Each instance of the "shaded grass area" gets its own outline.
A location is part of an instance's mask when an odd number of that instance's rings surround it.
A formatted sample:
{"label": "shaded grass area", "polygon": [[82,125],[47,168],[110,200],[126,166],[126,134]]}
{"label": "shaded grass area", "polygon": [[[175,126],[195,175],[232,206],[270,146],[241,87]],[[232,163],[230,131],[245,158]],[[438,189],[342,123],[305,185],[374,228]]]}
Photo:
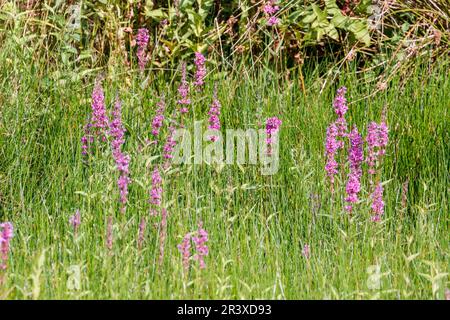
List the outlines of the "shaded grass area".
{"label": "shaded grass area", "polygon": [[[448,268],[449,103],[450,99],[449,61],[441,61],[431,68],[418,60],[414,76],[407,81],[395,77],[385,90],[367,99],[374,88],[366,86],[353,69],[343,70],[335,83],[324,83],[316,68],[304,70],[305,92],[296,74],[288,80],[266,70],[252,73],[210,75],[204,93],[194,93],[192,110],[186,123],[188,129],[196,119],[206,121],[215,79],[222,107],[222,128],[259,128],[266,117],[278,116],[282,119],[279,172],[271,177],[261,175],[259,166],[227,166],[189,165],[173,166],[164,172],[164,203],[169,213],[164,262],[158,266],[160,217],[149,218],[148,194],[153,166],[161,161],[161,149],[146,144],[159,95],[165,93],[169,116],[175,108],[177,77],[168,80],[156,76],[142,89],[143,78],[137,75],[127,81],[119,76],[107,79],[104,84],[109,111],[117,92],[123,101],[124,122],[127,130],[125,149],[131,156],[131,185],[126,215],[119,214],[117,176],[109,148],[99,147],[87,161],[82,161],[80,140],[88,114],[93,81],[56,81],[25,57],[14,57],[14,51],[4,50],[0,55],[0,221],[13,221],[16,230],[4,285],[0,289],[0,296],[8,299],[29,298],[248,298],[333,298],[443,298],[445,288],[449,287]],[[324,145],[326,128],[334,116],[331,105],[337,88],[340,84],[348,87],[349,112],[347,119],[365,135],[369,121],[380,121],[382,110],[386,108],[390,140],[383,166],[386,212],[380,224],[371,223],[366,177],[363,182],[362,200],[351,217],[343,209],[345,174],[338,179],[339,193],[332,200],[324,170]],[[201,220],[210,236],[206,270],[193,267],[187,275],[182,271],[181,256],[176,247],[186,233],[195,229]],[[109,214],[114,216],[114,245],[111,253],[106,248],[106,221]],[[144,215],[149,220],[143,249],[137,250],[138,223]],[[79,208],[82,219],[78,237],[74,238],[67,219]],[[370,288],[371,275],[378,266],[381,274],[380,288]],[[80,289],[71,291],[73,276],[80,269]],[[311,245],[311,259],[305,259],[302,255],[303,244]]]}

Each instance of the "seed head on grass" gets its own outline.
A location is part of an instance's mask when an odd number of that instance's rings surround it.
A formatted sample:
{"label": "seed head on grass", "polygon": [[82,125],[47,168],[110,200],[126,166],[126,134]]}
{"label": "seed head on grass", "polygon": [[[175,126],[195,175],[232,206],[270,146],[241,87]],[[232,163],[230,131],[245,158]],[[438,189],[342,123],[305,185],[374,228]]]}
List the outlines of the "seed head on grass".
{"label": "seed head on grass", "polygon": [[142,217],[142,218],[139,225],[138,242],[138,249],[140,250],[142,246],[144,239],[146,225],[146,221],[145,217]]}
{"label": "seed head on grass", "polygon": [[169,133],[165,144],[163,148],[163,157],[167,160],[172,159],[173,157],[172,153],[174,148],[176,144],[176,142],[174,138],[174,134],[176,129],[174,125],[172,124],[168,127]]}

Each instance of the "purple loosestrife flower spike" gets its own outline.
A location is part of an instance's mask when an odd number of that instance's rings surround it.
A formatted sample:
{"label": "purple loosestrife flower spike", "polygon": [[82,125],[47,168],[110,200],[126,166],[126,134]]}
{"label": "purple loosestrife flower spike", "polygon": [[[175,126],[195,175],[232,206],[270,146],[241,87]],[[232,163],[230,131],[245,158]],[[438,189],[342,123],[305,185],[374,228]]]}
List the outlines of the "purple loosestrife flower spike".
{"label": "purple loosestrife flower spike", "polygon": [[164,114],[166,106],[165,104],[164,97],[161,97],[160,101],[157,104],[157,109],[156,114],[152,121],[152,132],[151,130],[152,135],[156,138],[159,134],[160,130],[163,125],[163,123],[165,118]]}
{"label": "purple loosestrife flower spike", "polygon": [[140,28],[138,31],[137,35],[136,40],[138,46],[137,53],[138,63],[140,71],[143,72],[145,68],[145,66],[147,62],[147,47],[149,39],[149,31],[145,28]]}
{"label": "purple loosestrife flower spike", "polygon": [[92,109],[91,126],[94,130],[97,136],[101,136],[103,141],[106,141],[106,130],[108,129],[109,123],[106,112],[105,101],[103,89],[100,80],[97,80],[92,94],[92,100],[91,107]]}
{"label": "purple loosestrife flower spike", "polygon": [[180,96],[180,99],[176,102],[181,105],[180,106],[180,113],[183,114],[188,112],[188,107],[187,107],[191,102],[192,101],[188,98],[189,92],[189,85],[187,81],[186,67],[186,63],[182,63],[182,77],[180,85],[178,89],[178,92]]}
{"label": "purple loosestrife flower spike", "polygon": [[339,117],[344,117],[348,109],[347,102],[345,95],[347,91],[347,87],[342,87],[337,90],[337,94],[333,103],[334,108],[336,113]]}
{"label": "purple loosestrife flower spike", "polygon": [[70,225],[72,226],[74,230],[74,233],[76,236],[78,228],[80,226],[81,222],[81,218],[80,211],[78,210],[76,210],[75,214],[70,217],[69,220]]}
{"label": "purple loosestrife flower spike", "polygon": [[282,122],[279,118],[275,117],[271,117],[266,120],[266,131],[267,139],[266,137],[267,150],[267,154],[270,155],[272,154],[273,136],[275,134],[278,132]]}
{"label": "purple loosestrife flower spike", "polygon": [[180,252],[182,255],[182,261],[184,270],[187,271],[189,268],[189,262],[191,255],[191,250],[190,252],[191,244],[191,235],[192,234],[188,233],[183,237],[183,241],[177,247]]}
{"label": "purple loosestrife flower spike", "polygon": [[196,68],[195,79],[194,84],[197,88],[198,90],[202,90],[201,89],[204,84],[204,79],[206,75],[205,58],[200,52],[195,52],[195,57],[194,61]]}
{"label": "purple loosestrife flower spike", "polygon": [[333,122],[327,129],[326,146],[325,144],[327,163],[326,161],[325,169],[330,180],[331,188],[331,192],[334,193],[334,178],[338,171],[338,164],[335,159],[336,153],[339,148],[339,144],[337,140],[338,132],[337,126]]}
{"label": "purple loosestrife flower spike", "polygon": [[[221,107],[220,101],[217,98],[217,86],[216,86],[214,91],[212,104],[208,113],[209,116],[210,114],[209,120],[209,124],[208,129],[214,130],[215,131],[219,131],[220,129],[220,118],[219,118]],[[213,136],[209,136],[209,140],[214,142],[218,140],[219,136],[217,135],[211,135]]]}
{"label": "purple loosestrife flower spike", "polygon": [[371,196],[372,200],[372,203],[371,208],[373,213],[372,220],[376,222],[380,221],[381,217],[384,213],[383,189],[381,182],[379,182],[375,188],[375,189]]}
{"label": "purple loosestrife flower spike", "polygon": [[167,140],[163,148],[163,157],[166,159],[172,159],[173,157],[172,153],[174,148],[176,144],[176,142],[173,137],[176,129],[174,125],[172,123],[169,127],[169,134],[167,138]]}
{"label": "purple loosestrife flower spike", "polygon": [[120,195],[120,203],[122,204],[121,211],[123,214],[125,211],[125,206],[127,201],[128,189],[128,184],[130,183],[129,172],[129,168],[130,156],[123,153],[121,149],[125,141],[125,129],[122,123],[121,108],[121,104],[120,100],[117,96],[113,112],[113,119],[110,124],[110,131],[109,133],[112,138],[111,144],[113,157],[116,163],[116,167],[119,173],[119,177],[117,181],[118,186]]}
{"label": "purple loosestrife flower spike", "polygon": [[11,222],[5,222],[0,224],[0,252],[1,256],[0,261],[0,270],[6,270],[7,266],[8,256],[10,248],[10,242],[12,238],[14,235],[14,231],[13,226]]}
{"label": "purple loosestrife flower spike", "polygon": [[352,204],[358,202],[358,195],[361,188],[360,181],[362,173],[361,165],[364,159],[363,152],[363,140],[361,136],[358,131],[356,125],[354,127],[349,135],[351,148],[350,148],[348,157],[350,170],[348,177],[349,177],[346,187],[347,197],[345,200],[350,204],[346,206],[346,210],[350,213],[353,209]]}
{"label": "purple loosestrife flower spike", "polygon": [[[160,175],[159,171],[157,167],[155,167],[153,172],[152,175],[152,187],[150,193],[150,204],[154,205],[155,206],[159,206],[161,205],[162,193],[163,192],[162,185],[162,179]],[[150,212],[151,215],[156,215],[157,213],[156,209],[152,208]]]}
{"label": "purple loosestrife flower spike", "polygon": [[206,266],[204,259],[205,256],[208,255],[208,245],[207,247],[206,243],[208,240],[208,235],[207,231],[202,228],[202,222],[199,223],[199,228],[196,237],[192,237],[193,242],[195,243],[196,249],[196,254],[194,255],[194,259],[198,261],[201,269],[204,269]]}
{"label": "purple loosestrife flower spike", "polygon": [[368,170],[370,179],[370,183],[372,186],[373,182],[372,175],[376,174],[377,165],[381,161],[381,157],[385,154],[385,150],[388,143],[388,128],[385,122],[383,120],[379,125],[375,122],[371,122],[368,127],[368,133],[366,137],[367,146],[368,152],[366,160],[369,168]]}

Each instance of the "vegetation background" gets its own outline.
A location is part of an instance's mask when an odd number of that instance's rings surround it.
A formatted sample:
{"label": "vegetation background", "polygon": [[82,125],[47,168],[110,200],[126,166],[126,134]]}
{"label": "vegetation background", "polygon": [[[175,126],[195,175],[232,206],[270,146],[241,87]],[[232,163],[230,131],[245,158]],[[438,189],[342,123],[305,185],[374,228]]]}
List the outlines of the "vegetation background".
{"label": "vegetation background", "polygon": [[[449,73],[450,5],[448,1],[280,0],[279,25],[270,28],[263,10],[264,1],[240,0],[119,1],[0,0],[0,222],[12,221],[15,228],[7,270],[1,270],[0,299],[138,298],[167,299],[187,298],[350,299],[443,299],[449,296],[449,116],[450,86]],[[272,177],[262,177],[256,167],[179,166],[164,172],[164,204],[169,212],[164,262],[158,263],[161,230],[159,217],[149,221],[143,249],[136,248],[139,222],[148,215],[148,192],[152,168],[161,153],[145,144],[160,95],[165,95],[169,111],[175,109],[181,62],[188,62],[188,73],[193,74],[193,55],[197,50],[207,57],[208,78],[203,93],[193,92],[193,108],[188,121],[206,119],[215,83],[223,111],[221,118],[223,128],[258,127],[258,123],[271,115],[282,118],[280,171]],[[378,121],[386,109],[390,141],[383,165],[386,211],[381,224],[370,222],[367,191],[355,215],[347,216],[342,203],[331,200],[324,169],[324,145],[326,129],[333,117],[332,103],[337,88],[344,85],[348,88],[349,118],[365,135],[369,121]],[[125,149],[132,159],[129,203],[126,215],[118,213],[115,169],[109,150],[98,148],[93,162],[82,161],[80,140],[89,110],[93,83],[102,76],[109,109],[117,92],[123,101],[123,117],[127,131]],[[206,270],[194,266],[186,274],[176,245],[202,221],[210,236]],[[137,69],[135,36],[139,27],[150,30],[149,59],[144,73]],[[108,216],[114,216],[114,249],[105,248]],[[79,208],[83,220],[76,238],[67,219]],[[377,269],[380,286],[368,286]],[[301,254],[305,243],[311,247],[310,259]]]}

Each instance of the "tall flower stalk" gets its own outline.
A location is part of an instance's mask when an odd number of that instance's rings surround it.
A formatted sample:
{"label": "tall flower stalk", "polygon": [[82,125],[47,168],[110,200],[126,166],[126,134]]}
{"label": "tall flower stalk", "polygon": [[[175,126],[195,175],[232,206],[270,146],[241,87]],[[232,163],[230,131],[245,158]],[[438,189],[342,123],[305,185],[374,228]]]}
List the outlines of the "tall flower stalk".
{"label": "tall flower stalk", "polygon": [[116,167],[119,173],[119,177],[117,181],[118,186],[119,190],[121,207],[121,212],[124,213],[126,207],[128,192],[128,184],[130,183],[129,172],[129,168],[130,156],[123,153],[122,151],[122,147],[125,141],[125,129],[122,123],[121,108],[121,104],[120,100],[117,96],[113,112],[113,119],[110,124],[110,135],[112,138],[111,144],[113,157],[116,163]]}
{"label": "tall flower stalk", "polygon": [[141,72],[145,71],[145,67],[147,62],[147,47],[149,40],[149,31],[145,28],[140,28],[138,31],[137,35],[136,40],[138,47],[137,51],[138,65]]}
{"label": "tall flower stalk", "polygon": [[78,229],[81,224],[81,215],[79,210],[76,210],[75,214],[70,217],[69,219],[69,223],[72,227],[74,232],[74,238],[75,236],[76,238]]}
{"label": "tall flower stalk", "polygon": [[266,135],[267,153],[268,155],[272,155],[272,149],[274,141],[273,140],[275,134],[277,134],[282,123],[282,122],[279,118],[275,117],[271,117],[266,120]]}
{"label": "tall flower stalk", "polygon": [[187,233],[183,238],[182,242],[177,246],[178,249],[182,255],[182,262],[185,272],[188,272],[191,254],[190,248],[191,250],[191,234]]}
{"label": "tall flower stalk", "polygon": [[[209,124],[208,129],[215,131],[219,131],[220,129],[220,118],[219,118],[221,111],[221,106],[220,102],[217,97],[217,85],[214,90],[213,97],[213,101],[209,111],[208,114],[210,116],[208,120]],[[217,141],[219,137],[218,135],[212,135],[208,137],[210,141]]]}
{"label": "tall flower stalk", "polygon": [[189,97],[189,83],[187,82],[187,78],[186,63],[182,63],[181,70],[181,76],[182,74],[180,86],[178,88],[178,93],[180,97],[180,98],[177,102],[180,106],[179,110],[181,114],[185,114],[189,111],[188,107],[191,103],[191,101]]}
{"label": "tall flower stalk", "polygon": [[162,195],[163,190],[162,187],[162,180],[161,176],[157,167],[155,167],[152,174],[152,187],[150,191],[150,203],[152,206],[150,210],[150,215],[155,216],[157,215],[159,206],[161,205]]}
{"label": "tall flower stalk", "polygon": [[384,116],[380,124],[373,122],[370,123],[368,127],[368,133],[366,138],[368,153],[366,160],[369,168],[368,171],[370,185],[373,189],[371,196],[372,221],[380,221],[381,217],[384,213],[383,188],[381,181],[375,183],[373,178],[378,172],[378,177],[382,176],[380,168],[382,157],[385,155],[388,142],[388,128],[385,121]]}
{"label": "tall flower stalk", "polygon": [[165,118],[164,114],[166,107],[164,97],[161,97],[160,101],[157,104],[157,108],[156,113],[152,121],[152,127],[151,134],[155,137],[155,141],[157,144],[157,138],[163,125],[164,120]]}
{"label": "tall flower stalk", "polygon": [[197,236],[192,237],[193,242],[195,243],[196,253],[193,258],[199,262],[200,269],[202,269],[206,268],[206,265],[204,259],[205,256],[208,255],[209,250],[207,245],[205,244],[208,240],[208,235],[207,230],[203,229],[202,222],[200,222],[198,227]]}
{"label": "tall flower stalk", "polygon": [[[179,251],[182,255],[182,260],[183,268],[186,273],[189,269],[191,258],[199,262],[200,269],[206,268],[206,264],[204,260],[205,256],[209,254],[209,249],[206,243],[208,240],[208,233],[203,227],[202,221],[198,226],[198,230],[194,232],[188,233],[184,236],[182,242],[177,246]],[[193,256],[191,253],[191,240],[195,246],[195,253]]]}
{"label": "tall flower stalk", "polygon": [[336,159],[338,151],[345,148],[343,139],[348,136],[346,118],[345,120],[345,115],[348,109],[347,102],[345,95],[347,90],[346,87],[342,87],[337,90],[337,94],[333,102],[333,106],[338,118],[334,122],[330,124],[327,130],[325,148],[326,160],[325,170],[330,181],[330,188],[332,195],[335,190],[335,176],[339,171],[339,164]]}
{"label": "tall flower stalk", "polygon": [[206,75],[205,58],[200,52],[195,52],[195,56],[194,63],[196,67],[195,78],[194,85],[198,88],[196,89],[201,90],[204,84],[204,79]]}
{"label": "tall flower stalk", "polygon": [[345,208],[348,212],[352,211],[354,203],[358,202],[358,195],[361,189],[361,185],[360,182],[362,174],[362,170],[361,165],[364,159],[363,152],[363,140],[361,136],[358,131],[355,125],[349,135],[350,143],[350,148],[348,158],[349,166],[349,170],[348,181],[346,187],[347,196],[345,200],[349,203]]}

